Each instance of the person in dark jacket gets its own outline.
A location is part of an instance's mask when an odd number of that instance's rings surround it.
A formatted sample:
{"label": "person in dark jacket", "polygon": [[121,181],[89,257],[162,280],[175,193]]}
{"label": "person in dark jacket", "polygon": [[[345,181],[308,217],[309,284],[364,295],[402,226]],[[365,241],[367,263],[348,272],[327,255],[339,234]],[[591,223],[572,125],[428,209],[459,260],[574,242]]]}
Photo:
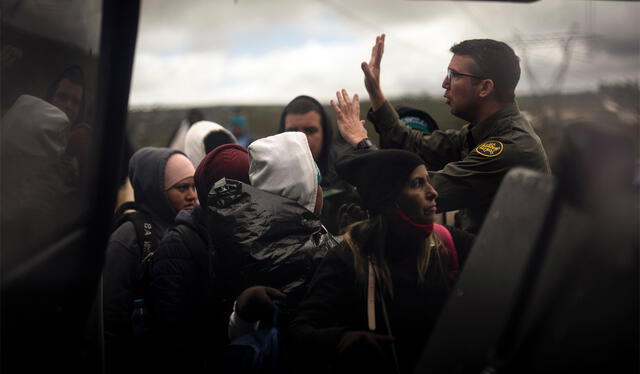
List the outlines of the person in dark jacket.
{"label": "person in dark jacket", "polygon": [[160,243],[155,255],[151,288],[153,296],[154,328],[160,344],[156,360],[161,363],[160,367],[167,372],[211,372],[219,365],[223,345],[227,340],[227,324],[232,304],[225,302],[219,269],[214,259],[218,256],[209,228],[210,213],[207,204],[207,196],[216,181],[225,178],[249,184],[249,162],[247,150],[242,146],[235,144],[226,144],[217,147],[203,158],[195,172],[195,182],[201,204],[190,211],[180,211],[175,220],[175,226],[186,226],[186,236],[175,229],[169,230]]}
{"label": "person in dark jacket", "polygon": [[417,155],[401,150],[362,150],[339,160],[336,167],[341,176],[357,187],[370,219],[352,224],[339,247],[330,251],[317,271],[306,295],[289,327],[298,369],[302,372],[323,372],[328,368],[333,372],[411,372],[465,259],[470,249],[473,237],[454,228],[434,224],[437,193],[431,184],[424,162]]}
{"label": "person in dark jacket", "polygon": [[300,95],[292,100],[284,109],[280,118],[278,133],[289,131],[299,131],[306,135],[312,155],[322,174],[322,186],[324,194],[324,202],[321,217],[322,222],[331,233],[335,235],[340,234],[337,220],[339,208],[344,204],[356,202],[358,197],[349,184],[344,182],[336,173],[334,165],[336,160],[351,149],[350,145],[344,141],[340,135],[334,135],[334,128],[323,106],[314,98],[304,95]]}
{"label": "person in dark jacket", "polygon": [[[107,372],[120,372],[130,370],[141,357],[140,349],[134,345],[132,326],[132,315],[134,307],[134,299],[147,299],[144,291],[148,285],[144,283],[144,268],[142,260],[149,248],[141,248],[138,236],[138,229],[130,219],[124,223],[114,231],[109,240],[106,252],[103,273],[103,299]],[[183,209],[192,209],[197,203],[193,181],[194,169],[189,159],[182,152],[165,148],[146,147],[134,153],[129,162],[129,175],[133,188],[137,210],[145,216],[144,223],[152,226],[144,228],[150,232],[149,243],[160,240],[179,211]]]}

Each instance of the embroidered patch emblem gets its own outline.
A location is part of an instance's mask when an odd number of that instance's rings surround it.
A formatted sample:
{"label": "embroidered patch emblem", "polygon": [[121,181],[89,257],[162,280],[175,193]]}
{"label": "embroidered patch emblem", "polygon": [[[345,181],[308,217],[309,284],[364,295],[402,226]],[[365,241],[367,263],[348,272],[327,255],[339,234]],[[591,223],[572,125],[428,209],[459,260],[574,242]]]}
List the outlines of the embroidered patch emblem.
{"label": "embroidered patch emblem", "polygon": [[480,144],[476,147],[475,151],[481,155],[488,157],[496,157],[502,153],[504,147],[502,143],[498,141],[491,141]]}

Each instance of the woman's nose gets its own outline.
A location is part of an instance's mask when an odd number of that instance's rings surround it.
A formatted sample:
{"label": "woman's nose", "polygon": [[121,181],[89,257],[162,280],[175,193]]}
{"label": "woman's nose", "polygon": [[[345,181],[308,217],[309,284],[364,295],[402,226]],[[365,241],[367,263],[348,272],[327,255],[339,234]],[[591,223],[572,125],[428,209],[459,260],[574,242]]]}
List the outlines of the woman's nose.
{"label": "woman's nose", "polygon": [[428,184],[427,187],[426,195],[428,200],[434,200],[437,198],[438,194],[434,187],[430,184]]}

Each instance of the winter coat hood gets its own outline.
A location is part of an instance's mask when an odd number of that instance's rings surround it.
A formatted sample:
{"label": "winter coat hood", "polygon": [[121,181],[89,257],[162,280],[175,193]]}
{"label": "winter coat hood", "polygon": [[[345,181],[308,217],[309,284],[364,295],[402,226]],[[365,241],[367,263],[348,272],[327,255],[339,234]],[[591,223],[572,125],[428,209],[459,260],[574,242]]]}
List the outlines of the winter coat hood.
{"label": "winter coat hood", "polygon": [[135,201],[139,209],[150,215],[153,222],[159,225],[163,231],[172,223],[177,213],[175,209],[171,206],[164,189],[165,167],[170,156],[176,153],[182,154],[182,152],[166,148],[146,147],[137,151],[131,158],[129,162],[129,176],[134,192]]}
{"label": "winter coat hood", "polygon": [[2,143],[3,147],[7,147],[7,152],[14,152],[24,155],[39,157],[61,157],[64,153],[67,146],[67,140],[71,125],[65,113],[51,104],[39,98],[28,95],[21,95],[3,117]]}
{"label": "winter coat hood", "polygon": [[294,306],[300,301],[313,274],[315,269],[330,248],[337,244],[332,235],[327,232],[321,224],[318,217],[293,200],[263,191],[243,183],[231,180],[221,180],[209,196],[209,229],[217,251],[221,269],[226,269],[230,273],[225,275],[236,296],[245,288],[252,285],[265,285],[279,289],[287,295],[287,305]]}
{"label": "winter coat hood", "polygon": [[318,181],[318,170],[312,155],[305,135],[300,132],[288,132],[260,139],[252,143],[249,147],[249,153],[250,163],[249,174],[251,185],[263,191],[269,192],[295,201],[308,210],[313,212],[316,204]]}
{"label": "winter coat hood", "polygon": [[186,134],[185,143],[185,152],[194,165],[194,168],[197,168],[202,159],[206,156],[208,152],[223,144],[236,143],[237,141],[234,135],[222,126],[216,123],[208,121],[199,121],[191,126]]}

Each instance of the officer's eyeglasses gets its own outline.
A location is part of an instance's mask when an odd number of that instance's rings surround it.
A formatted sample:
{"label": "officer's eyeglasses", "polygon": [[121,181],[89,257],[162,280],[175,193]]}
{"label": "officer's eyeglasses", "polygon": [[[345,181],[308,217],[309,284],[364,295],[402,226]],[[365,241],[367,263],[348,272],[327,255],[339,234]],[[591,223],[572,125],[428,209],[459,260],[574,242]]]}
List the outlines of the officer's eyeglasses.
{"label": "officer's eyeglasses", "polygon": [[467,77],[479,79],[488,79],[487,77],[477,76],[469,74],[461,73],[460,73],[449,68],[447,70],[447,79],[450,83],[453,77]]}

